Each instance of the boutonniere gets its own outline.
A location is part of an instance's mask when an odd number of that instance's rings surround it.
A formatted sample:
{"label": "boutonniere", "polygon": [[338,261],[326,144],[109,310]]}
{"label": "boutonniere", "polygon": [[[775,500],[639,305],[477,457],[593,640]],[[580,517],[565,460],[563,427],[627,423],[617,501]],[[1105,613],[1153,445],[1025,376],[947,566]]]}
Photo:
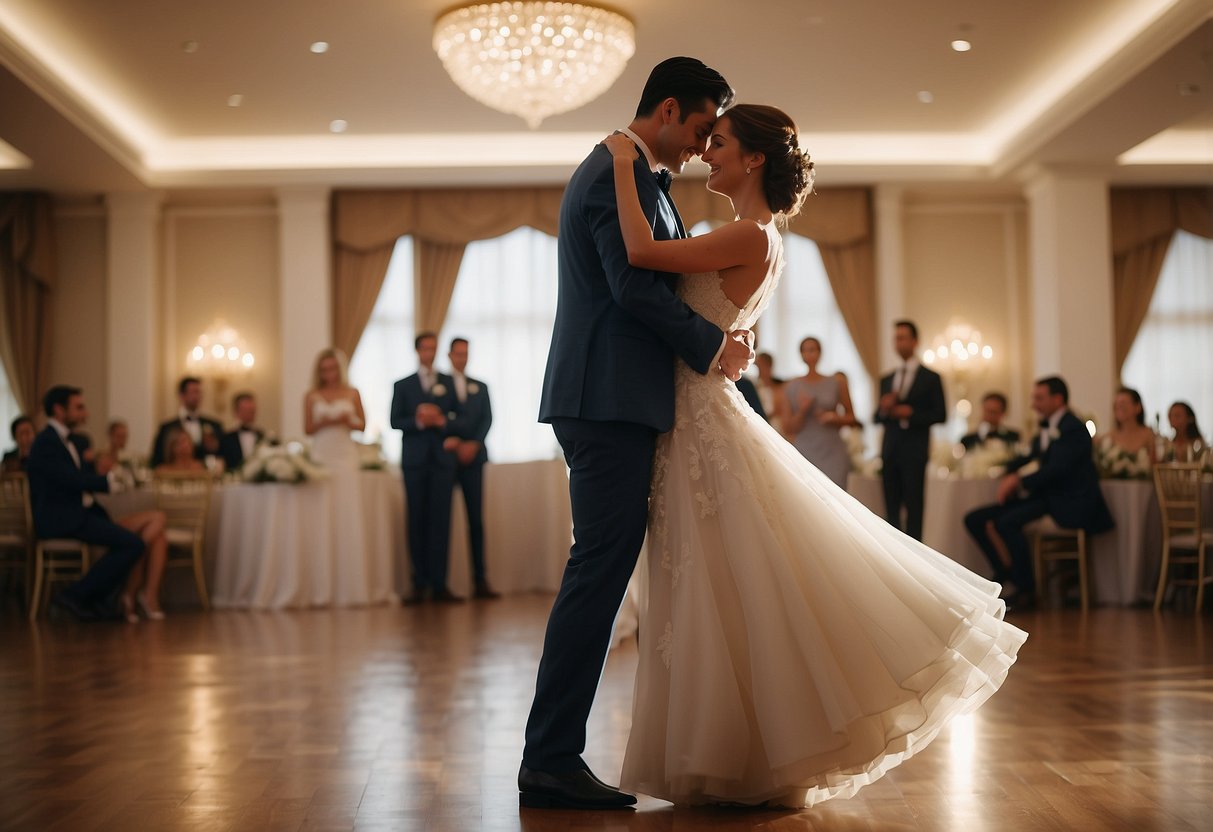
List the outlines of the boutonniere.
{"label": "boutonniere", "polygon": [[472,382],[467,385],[467,392],[472,395],[480,393],[480,385],[474,382]]}
{"label": "boutonniere", "polygon": [[436,396],[444,396],[447,392],[446,388],[443,384],[439,383],[434,385],[431,389],[431,395]]}

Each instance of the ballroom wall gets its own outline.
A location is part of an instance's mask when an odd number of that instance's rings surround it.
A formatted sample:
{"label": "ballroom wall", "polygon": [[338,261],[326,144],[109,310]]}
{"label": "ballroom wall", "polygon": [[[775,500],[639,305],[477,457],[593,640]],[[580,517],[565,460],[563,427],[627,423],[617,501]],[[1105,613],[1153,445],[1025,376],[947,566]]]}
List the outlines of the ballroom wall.
{"label": "ballroom wall", "polygon": [[98,204],[70,203],[57,205],[55,220],[57,282],[52,315],[52,343],[49,374],[51,383],[64,383],[83,388],[90,411],[89,431],[96,441],[101,441],[111,413],[108,400],[108,349],[106,257],[106,222],[104,209]]}

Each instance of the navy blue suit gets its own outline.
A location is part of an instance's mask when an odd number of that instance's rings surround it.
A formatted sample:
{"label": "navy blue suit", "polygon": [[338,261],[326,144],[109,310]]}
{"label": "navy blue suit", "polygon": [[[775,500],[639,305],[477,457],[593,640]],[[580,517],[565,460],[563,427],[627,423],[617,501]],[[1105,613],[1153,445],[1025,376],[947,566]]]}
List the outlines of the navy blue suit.
{"label": "navy blue suit", "polygon": [[491,402],[487,385],[480,381],[466,377],[466,399],[459,403],[459,414],[454,432],[462,439],[475,441],[481,444],[477,455],[469,465],[457,465],[456,476],[466,505],[469,528],[469,544],[473,577],[477,587],[487,582],[485,565],[483,517],[483,472],[488,456],[484,443],[492,423]]}
{"label": "navy blue suit", "polygon": [[[570,492],[575,540],[548,623],[532,708],[527,725],[523,762],[529,769],[559,774],[584,768],[585,726],[609,646],[612,628],[645,535],[649,486],[656,435],[672,427],[674,415],[674,362],[677,355],[698,372],[708,373],[724,338],[721,330],[692,311],[675,294],[675,275],[630,267],[619,227],[611,154],[597,145],[571,178],[561,203],[558,240],[559,298],[540,406],[540,421],[552,424],[570,470]],[[634,166],[640,201],[658,241],[686,236],[679,216],[641,158]]]}
{"label": "navy blue suit", "polygon": [[[1042,453],[1040,435],[1033,439],[1029,456],[1020,457],[1008,464],[1008,472],[1015,472],[1032,461],[1040,462],[1038,470],[1022,478],[1021,484],[1028,497],[976,509],[965,516],[965,527],[993,566],[995,580],[1011,580],[1021,592],[1035,588],[1027,541],[1022,529],[1028,523],[1047,514],[1062,528],[1081,528],[1094,535],[1113,528],[1114,523],[1100,488],[1098,473],[1093,460],[1091,437],[1082,421],[1067,410],[1058,423],[1058,435]],[[1013,561],[1009,569],[1004,567],[987,533],[986,525],[991,522],[1006,545]]]}
{"label": "navy blue suit", "polygon": [[[941,376],[921,364],[917,370],[910,388],[901,399],[901,403],[911,406],[912,413],[903,429],[900,420],[878,410],[873,418],[884,426],[882,445],[882,484],[888,522],[919,541],[922,537],[926,465],[929,459],[930,426],[945,421],[947,416]],[[880,387],[881,396],[893,390],[894,373],[881,378]],[[902,506],[906,509],[904,527],[901,518]]]}
{"label": "navy blue suit", "polygon": [[[412,579],[415,592],[447,590],[447,580],[452,490],[456,479],[456,461],[453,453],[443,450],[445,437],[455,434],[458,404],[452,377],[439,373],[429,393],[424,392],[419,375],[415,373],[396,382],[391,408],[391,427],[402,431],[402,452],[401,465],[405,485],[408,517],[408,540],[413,573]],[[442,428],[419,428],[416,421],[416,408],[424,403],[436,404],[447,416],[447,425]]]}
{"label": "navy blue suit", "polygon": [[36,438],[27,461],[32,514],[36,533],[39,538],[72,538],[108,548],[108,552],[94,564],[83,578],[64,591],[82,606],[101,604],[119,587],[143,553],[144,545],[138,535],[112,522],[102,507],[96,504],[86,508],[83,504],[84,493],[108,493],[108,480],[92,471],[91,466],[78,467],[67,447],[53,427],[47,426]]}

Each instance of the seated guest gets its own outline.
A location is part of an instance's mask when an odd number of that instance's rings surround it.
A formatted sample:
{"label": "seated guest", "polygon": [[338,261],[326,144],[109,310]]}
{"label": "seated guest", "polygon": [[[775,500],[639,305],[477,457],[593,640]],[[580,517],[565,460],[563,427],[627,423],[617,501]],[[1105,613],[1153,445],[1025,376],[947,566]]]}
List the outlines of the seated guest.
{"label": "seated guest", "polygon": [[[1068,388],[1060,377],[1047,377],[1035,383],[1031,405],[1041,419],[1041,430],[1033,440],[1030,453],[1011,462],[997,492],[997,504],[976,509],[965,516],[965,527],[991,563],[995,579],[1004,585],[1002,596],[1017,606],[1030,606],[1034,600],[1034,577],[1024,525],[1048,514],[1063,529],[1081,528],[1094,535],[1112,528],[1113,522],[1100,489],[1098,475],[1092,457],[1091,439],[1086,426],[1068,410]],[[1019,470],[1028,468],[1030,462],[1039,465],[1034,472],[1020,475]]]}
{"label": "seated guest", "polygon": [[50,389],[44,397],[44,408],[49,424],[35,439],[27,461],[32,512],[36,535],[40,538],[73,538],[108,549],[106,553],[92,564],[88,572],[79,580],[59,593],[53,603],[81,621],[107,617],[107,603],[119,591],[144,553],[145,545],[139,535],[113,522],[96,500],[94,494],[109,491],[108,470],[103,462],[95,471],[85,465],[76,447],[69,439],[70,432],[86,421],[87,411],[80,388],[57,386]]}
{"label": "seated guest", "polygon": [[1170,406],[1168,413],[1168,419],[1173,431],[1171,458],[1180,462],[1196,462],[1207,447],[1198,427],[1196,415],[1191,405],[1183,401],[1177,401]]}
{"label": "seated guest", "polygon": [[160,425],[150,456],[150,467],[155,468],[164,461],[162,454],[165,447],[165,439],[170,429],[176,427],[183,429],[190,438],[194,446],[194,454],[200,460],[209,455],[218,455],[220,439],[223,433],[221,424],[216,420],[203,416],[198,413],[202,398],[201,380],[195,377],[184,377],[178,384],[179,411],[177,417]]}
{"label": "seated guest", "polygon": [[236,429],[224,435],[220,443],[220,455],[224,461],[226,470],[236,470],[243,464],[244,460],[251,456],[258,443],[264,438],[264,432],[255,426],[256,416],[256,400],[251,393],[244,392],[236,395],[233,401],[233,408],[238,424]]}
{"label": "seated guest", "polygon": [[125,421],[118,419],[111,421],[107,429],[107,447],[96,454],[96,459],[99,465],[102,460],[123,480],[123,485],[132,487],[136,484],[135,475],[135,460],[127,449],[129,438],[129,428]]}
{"label": "seated guest", "polygon": [[1020,440],[1020,433],[1003,425],[1008,405],[1006,397],[999,392],[989,392],[982,398],[982,420],[975,431],[964,436],[961,441],[966,450],[970,450],[990,440],[998,440],[1009,446],[1015,446]]}
{"label": "seated guest", "polygon": [[1095,442],[1103,455],[1110,455],[1118,452],[1131,457],[1139,457],[1151,464],[1157,461],[1155,447],[1156,433],[1145,424],[1144,407],[1139,393],[1131,388],[1121,387],[1114,396],[1113,411],[1115,426],[1113,430],[1096,438]]}
{"label": "seated guest", "polygon": [[10,435],[16,444],[15,448],[5,453],[2,462],[3,472],[8,473],[14,473],[24,471],[28,457],[36,436],[36,430],[33,422],[28,416],[20,415],[12,422],[10,428]]}
{"label": "seated guest", "polygon": [[179,426],[171,426],[166,433],[164,439],[164,445],[161,451],[162,462],[153,469],[157,473],[206,473],[206,466],[195,456],[195,446],[190,436]]}

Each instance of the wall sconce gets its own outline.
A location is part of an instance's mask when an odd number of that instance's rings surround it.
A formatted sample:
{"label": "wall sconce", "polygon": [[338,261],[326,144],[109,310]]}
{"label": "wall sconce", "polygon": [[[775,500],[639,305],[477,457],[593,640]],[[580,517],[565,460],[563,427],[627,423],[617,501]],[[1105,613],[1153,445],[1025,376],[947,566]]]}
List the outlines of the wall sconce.
{"label": "wall sconce", "polygon": [[187,355],[186,364],[189,373],[214,382],[216,410],[222,414],[227,406],[227,385],[230,380],[249,374],[254,366],[255,358],[235,329],[219,318],[210,328],[201,334]]}

